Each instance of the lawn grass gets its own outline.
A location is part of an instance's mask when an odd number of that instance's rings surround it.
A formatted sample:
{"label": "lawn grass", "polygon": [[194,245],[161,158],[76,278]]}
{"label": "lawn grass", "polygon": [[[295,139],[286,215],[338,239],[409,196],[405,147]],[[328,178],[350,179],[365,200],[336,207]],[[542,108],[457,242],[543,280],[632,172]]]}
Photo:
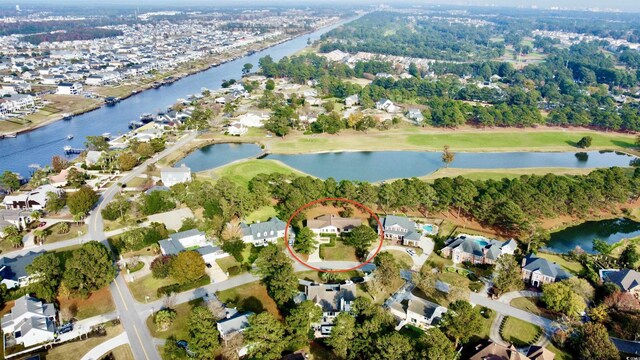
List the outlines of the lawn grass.
{"label": "lawn grass", "polygon": [[[131,350],[130,346],[127,344],[126,344],[118,346],[111,351],[111,355],[112,355],[114,360],[135,360],[135,359]],[[107,356],[104,357],[100,359],[102,360],[102,359],[106,360]]]}
{"label": "lawn grass", "polygon": [[404,251],[394,250],[385,250],[385,252],[392,254],[398,263],[401,269],[411,269],[413,265],[413,261],[411,256],[405,252]]}
{"label": "lawn grass", "polygon": [[510,303],[510,305],[517,308],[528,312],[537,315],[542,315],[542,311],[538,308],[534,299],[526,297],[520,297],[513,299]]}
{"label": "lawn grass", "polygon": [[57,242],[71,239],[80,236],[79,233],[86,234],[88,230],[88,226],[85,224],[69,223],[70,227],[68,232],[63,234],[58,233],[62,223],[58,223],[46,228],[50,231],[50,235],[46,236],[45,243],[53,243]]}
{"label": "lawn grass", "polygon": [[245,221],[248,223],[253,223],[257,221],[261,221],[263,222],[268,220],[271,218],[276,217],[277,214],[275,208],[272,206],[263,206],[246,216]]}
{"label": "lawn grass", "polygon": [[240,185],[247,185],[252,178],[259,174],[267,173],[268,174],[276,173],[290,175],[288,174],[304,175],[303,173],[288,166],[278,161],[265,159],[260,160],[254,159],[229,164],[229,165],[202,173],[206,176],[208,175],[217,178],[222,177],[226,177]]}
{"label": "lawn grass", "polygon": [[75,317],[80,320],[103,314],[109,313],[115,311],[115,306],[108,286],[106,286],[101,289],[92,293],[87,299],[71,298],[67,299],[63,297],[57,297],[60,305],[60,309],[67,308],[77,309]]}
{"label": "lawn grass", "polygon": [[323,260],[330,261],[359,261],[356,255],[356,252],[354,247],[344,244],[344,242],[338,239],[335,242],[335,246],[329,247],[323,246],[320,251],[320,256]]}
{"label": "lawn grass", "polygon": [[259,313],[267,311],[280,319],[282,318],[276,304],[270,296],[268,295],[266,287],[259,282],[253,282],[241,286],[217,292],[216,295],[220,301],[224,303],[228,306],[236,306],[241,311],[251,311],[255,313]]}
{"label": "lawn grass", "polygon": [[228,256],[223,258],[217,259],[215,260],[222,270],[226,273],[230,267],[237,266],[241,266],[241,262],[240,264],[233,256]]}
{"label": "lawn grass", "polygon": [[572,355],[565,351],[556,347],[553,343],[549,343],[545,348],[556,354],[555,355],[554,360],[571,360],[575,358]]}
{"label": "lawn grass", "polygon": [[506,317],[502,325],[500,332],[503,339],[508,342],[512,343],[516,346],[525,346],[534,343],[537,339],[541,330],[541,328],[537,326],[516,318],[510,317]]}
{"label": "lawn grass", "polygon": [[537,256],[548,260],[554,262],[558,264],[573,274],[577,274],[585,268],[579,262],[575,261],[568,260],[559,255],[539,252]]}
{"label": "lawn grass", "polygon": [[149,297],[148,301],[153,301],[158,299],[157,293],[157,289],[163,286],[171,285],[175,282],[169,278],[161,279],[153,278],[152,274],[148,274],[131,282],[126,282],[133,296],[137,301],[142,302],[147,302],[146,297]]}
{"label": "lawn grass", "polygon": [[[46,354],[46,360],[60,360],[79,359],[89,351],[98,345],[118,335],[123,332],[123,328],[120,324],[116,326],[106,326],[106,336],[98,337],[93,337],[85,340],[69,342],[52,348]],[[71,358],[70,355],[74,355]]]}
{"label": "lawn grass", "polygon": [[172,308],[176,311],[176,317],[170,327],[165,331],[157,331],[156,325],[154,323],[153,316],[149,316],[146,321],[147,326],[151,333],[152,337],[164,339],[174,336],[179,340],[188,339],[188,318],[193,308],[203,304],[202,299],[197,299],[192,301],[173,306]]}
{"label": "lawn grass", "polygon": [[430,182],[438,178],[462,176],[471,180],[494,180],[498,181],[504,178],[511,179],[518,178],[523,175],[544,175],[551,173],[558,175],[584,175],[589,173],[595,169],[591,168],[524,168],[502,169],[471,169],[449,168],[441,168],[430,174],[418,178]]}
{"label": "lawn grass", "polygon": [[452,265],[453,263],[451,259],[445,258],[439,255],[434,251],[433,251],[428,258],[427,261],[433,265],[437,266],[441,265],[445,267]]}

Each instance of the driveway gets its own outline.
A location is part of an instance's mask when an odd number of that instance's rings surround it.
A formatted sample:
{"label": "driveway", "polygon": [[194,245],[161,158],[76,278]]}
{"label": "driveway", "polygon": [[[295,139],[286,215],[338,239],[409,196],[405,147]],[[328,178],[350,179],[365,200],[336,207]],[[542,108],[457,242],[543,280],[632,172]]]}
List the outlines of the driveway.
{"label": "driveway", "polygon": [[211,268],[206,267],[206,272],[209,276],[214,284],[215,283],[226,281],[228,278],[227,274],[223,271],[216,261],[212,261],[211,263],[210,261]]}
{"label": "driveway", "polygon": [[[413,263],[411,270],[415,271],[419,271],[430,255],[433,251],[434,247],[433,241],[428,237],[421,237],[420,245],[419,247],[423,250],[423,254],[411,256]],[[390,250],[394,250],[398,251],[405,252],[409,249],[412,249],[412,247],[397,245],[386,245],[381,247],[380,251]],[[374,250],[369,253],[368,257],[370,258],[375,250]]]}
{"label": "driveway", "polygon": [[80,360],[96,360],[101,358],[117,347],[129,343],[129,340],[126,332],[124,332],[98,345],[85,354]]}

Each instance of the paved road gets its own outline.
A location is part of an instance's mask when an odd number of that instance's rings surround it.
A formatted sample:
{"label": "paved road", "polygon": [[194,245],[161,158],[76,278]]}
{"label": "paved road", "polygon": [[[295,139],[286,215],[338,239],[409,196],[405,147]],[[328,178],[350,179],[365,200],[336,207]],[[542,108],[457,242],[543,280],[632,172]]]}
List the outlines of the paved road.
{"label": "paved road", "polygon": [[114,349],[119,346],[129,343],[129,341],[126,331],[100,344],[92,349],[83,356],[80,360],[96,360],[107,354]]}
{"label": "paved road", "polygon": [[470,293],[470,302],[482,306],[489,308],[502,315],[511,316],[536,325],[547,330],[551,330],[557,327],[557,323],[551,320],[545,318],[519,309],[499,301],[490,299],[485,296],[475,293]]}

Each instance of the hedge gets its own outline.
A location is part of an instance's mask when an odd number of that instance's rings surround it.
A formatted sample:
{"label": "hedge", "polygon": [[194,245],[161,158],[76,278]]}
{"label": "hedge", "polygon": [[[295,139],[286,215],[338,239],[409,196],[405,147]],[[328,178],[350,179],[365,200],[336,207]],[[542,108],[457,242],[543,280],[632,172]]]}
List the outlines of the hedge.
{"label": "hedge", "polygon": [[157,289],[157,297],[161,297],[164,295],[169,295],[172,293],[178,293],[205,286],[211,283],[211,281],[208,275],[204,275],[204,276],[193,282],[182,284],[173,284],[161,287]]}

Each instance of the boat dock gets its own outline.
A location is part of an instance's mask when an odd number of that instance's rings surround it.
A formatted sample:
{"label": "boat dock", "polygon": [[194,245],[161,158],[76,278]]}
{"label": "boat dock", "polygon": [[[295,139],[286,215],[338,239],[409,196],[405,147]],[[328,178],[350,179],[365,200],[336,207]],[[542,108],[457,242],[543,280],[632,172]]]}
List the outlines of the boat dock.
{"label": "boat dock", "polygon": [[70,146],[66,146],[63,148],[65,155],[68,155],[79,154],[86,150],[84,149],[77,148],[73,148]]}

